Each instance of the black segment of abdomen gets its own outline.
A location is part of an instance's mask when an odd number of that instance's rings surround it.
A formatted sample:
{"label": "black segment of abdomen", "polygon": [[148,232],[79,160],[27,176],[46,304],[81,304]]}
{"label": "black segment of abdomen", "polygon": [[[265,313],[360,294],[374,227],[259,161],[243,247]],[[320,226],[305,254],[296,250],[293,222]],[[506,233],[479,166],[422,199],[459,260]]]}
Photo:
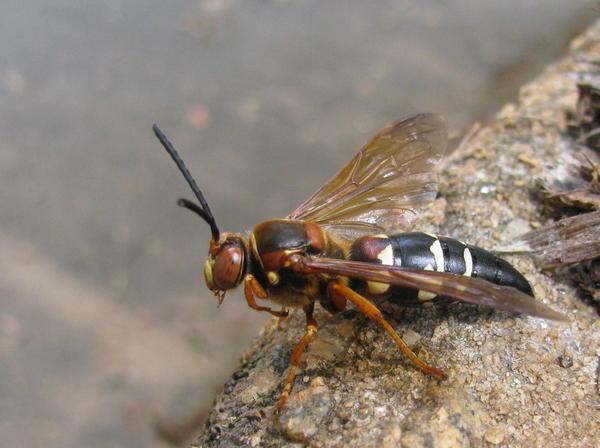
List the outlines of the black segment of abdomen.
{"label": "black segment of abdomen", "polygon": [[[527,294],[533,296],[532,290],[526,279],[513,267],[507,262],[489,252],[475,246],[465,244],[452,238],[440,237],[420,232],[393,234],[383,240],[382,236],[361,238],[360,244],[353,244],[350,254],[351,260],[381,263],[380,259],[374,259],[373,253],[366,253],[365,248],[373,249],[366,238],[377,238],[377,248],[374,252],[381,249],[385,244],[391,244],[393,251],[393,265],[403,267],[424,270],[441,271],[461,275],[476,277],[498,284],[514,287]],[[405,305],[435,303],[441,301],[442,297],[431,298],[431,295],[408,288],[392,286],[385,294],[391,301]],[[443,264],[443,268],[438,268],[437,262],[441,260]]]}
{"label": "black segment of abdomen", "polygon": [[533,291],[529,283],[521,273],[505,260],[485,250],[475,246],[467,245],[472,257],[473,269],[472,277],[482,278],[496,284],[514,287],[523,292],[533,297]]}

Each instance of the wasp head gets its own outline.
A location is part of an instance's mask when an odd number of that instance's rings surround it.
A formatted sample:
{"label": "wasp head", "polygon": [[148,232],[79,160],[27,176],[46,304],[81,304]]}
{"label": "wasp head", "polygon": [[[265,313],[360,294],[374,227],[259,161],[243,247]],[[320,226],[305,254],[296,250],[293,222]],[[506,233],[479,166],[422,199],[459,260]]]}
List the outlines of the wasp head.
{"label": "wasp head", "polygon": [[220,241],[211,240],[207,259],[204,266],[204,275],[207,287],[217,296],[220,305],[222,303],[226,291],[237,287],[241,282],[246,270],[246,246],[242,237],[237,235],[224,233],[221,237]]}

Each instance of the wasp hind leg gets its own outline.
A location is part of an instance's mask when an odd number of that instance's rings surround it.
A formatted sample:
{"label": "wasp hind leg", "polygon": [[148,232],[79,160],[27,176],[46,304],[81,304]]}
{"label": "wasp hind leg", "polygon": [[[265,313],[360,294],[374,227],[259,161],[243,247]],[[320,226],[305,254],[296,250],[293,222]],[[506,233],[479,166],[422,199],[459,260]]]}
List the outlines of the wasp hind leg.
{"label": "wasp hind leg", "polygon": [[423,372],[433,376],[440,381],[448,378],[440,369],[430,366],[420,359],[406,344],[393,328],[385,319],[380,310],[367,299],[348,287],[339,283],[331,282],[328,286],[328,294],[334,300],[341,300],[346,299],[353,303],[362,313],[383,327],[392,338],[402,353],[409,358],[411,362]]}
{"label": "wasp hind leg", "polygon": [[279,399],[276,404],[276,411],[279,412],[285,405],[291,392],[297,369],[302,355],[308,345],[318,331],[318,325],[313,316],[314,304],[312,303],[305,309],[306,317],[306,328],[305,333],[293,350],[290,362],[290,368],[283,390]]}

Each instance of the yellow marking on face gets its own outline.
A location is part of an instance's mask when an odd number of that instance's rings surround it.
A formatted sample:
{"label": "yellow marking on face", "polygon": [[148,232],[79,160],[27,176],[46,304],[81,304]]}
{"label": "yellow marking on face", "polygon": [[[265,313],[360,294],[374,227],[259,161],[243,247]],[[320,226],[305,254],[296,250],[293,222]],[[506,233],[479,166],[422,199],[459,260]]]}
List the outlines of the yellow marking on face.
{"label": "yellow marking on face", "polygon": [[204,273],[205,281],[209,289],[213,289],[214,288],[213,277],[213,262],[211,262],[211,258],[207,258],[204,265]]}

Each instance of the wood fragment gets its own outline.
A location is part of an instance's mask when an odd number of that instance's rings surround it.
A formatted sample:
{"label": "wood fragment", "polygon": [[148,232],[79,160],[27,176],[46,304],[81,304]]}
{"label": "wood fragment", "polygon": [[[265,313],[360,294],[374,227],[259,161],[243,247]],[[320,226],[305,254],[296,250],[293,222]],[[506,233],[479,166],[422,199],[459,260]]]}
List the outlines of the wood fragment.
{"label": "wood fragment", "polygon": [[600,210],[563,219],[538,228],[521,236],[510,245],[499,249],[498,252],[531,253],[542,268],[547,269],[578,263],[600,257]]}

